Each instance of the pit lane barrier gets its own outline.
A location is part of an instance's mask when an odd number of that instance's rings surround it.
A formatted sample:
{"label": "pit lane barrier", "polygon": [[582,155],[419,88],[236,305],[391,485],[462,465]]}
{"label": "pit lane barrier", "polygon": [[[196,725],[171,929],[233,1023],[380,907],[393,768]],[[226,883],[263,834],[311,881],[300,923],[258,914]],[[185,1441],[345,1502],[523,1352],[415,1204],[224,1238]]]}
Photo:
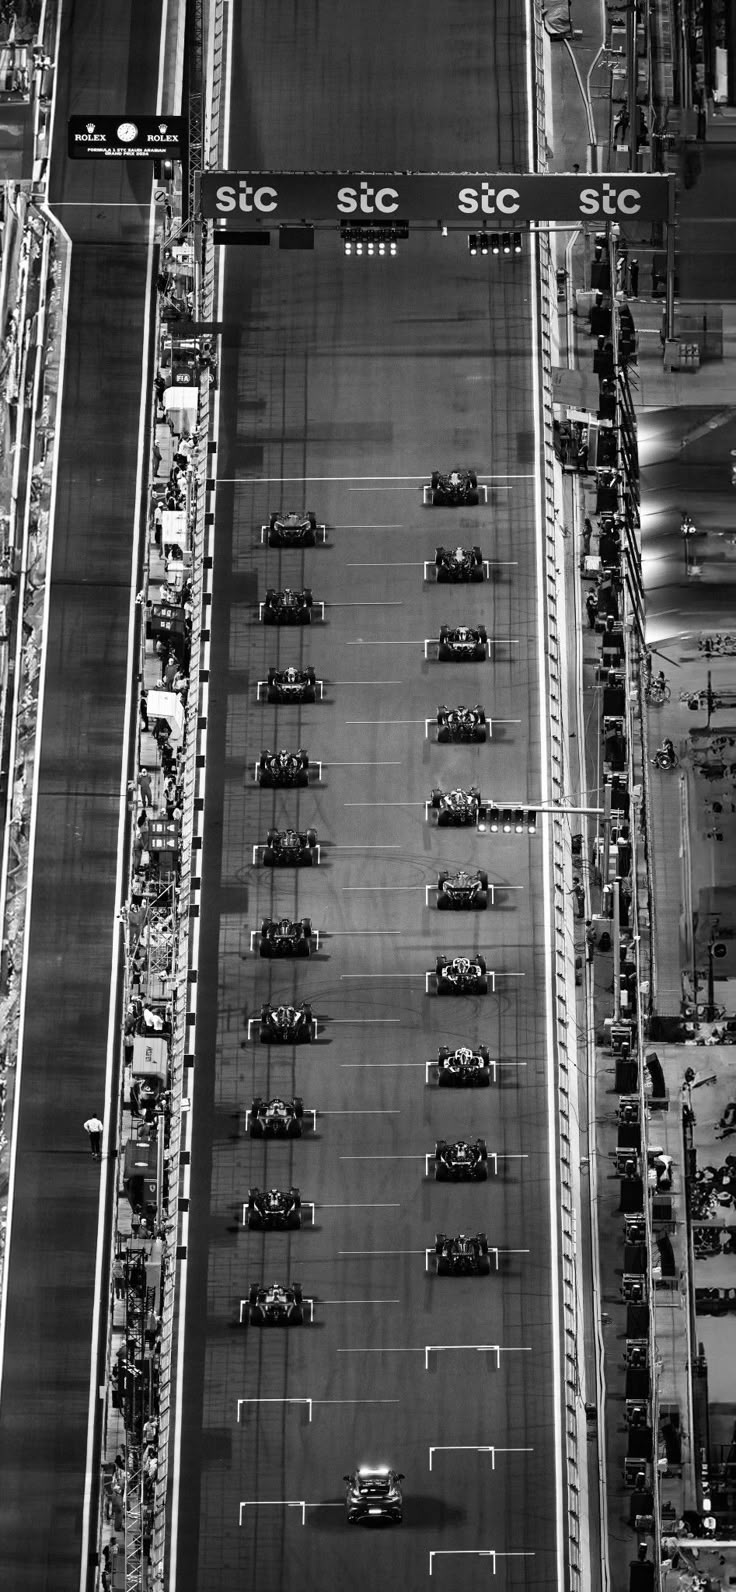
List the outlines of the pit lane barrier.
{"label": "pit lane barrier", "polygon": [[[267,698],[268,680],[258,680],[256,686],[256,700],[259,702]],[[319,699],[324,700],[324,682],[321,678],[315,681],[315,690],[319,689]],[[288,704],[271,704],[274,705],[290,705]],[[302,705],[297,701],[297,705]]]}

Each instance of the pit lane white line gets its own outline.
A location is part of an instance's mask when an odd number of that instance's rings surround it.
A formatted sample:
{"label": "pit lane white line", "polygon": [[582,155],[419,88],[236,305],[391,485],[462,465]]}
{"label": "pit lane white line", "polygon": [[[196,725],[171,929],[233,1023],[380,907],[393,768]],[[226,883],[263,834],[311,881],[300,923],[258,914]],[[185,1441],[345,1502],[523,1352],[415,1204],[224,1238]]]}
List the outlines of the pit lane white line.
{"label": "pit lane white line", "polygon": [[325,1117],[329,1115],[380,1114],[401,1114],[400,1108],[348,1108],[350,1109],[327,1110],[321,1110],[319,1113],[320,1117]]}
{"label": "pit lane white line", "polygon": [[424,561],[420,560],[412,561],[395,561],[381,560],[383,561],[359,562],[346,562],[344,567],[349,568],[362,568],[367,567],[390,568],[398,568],[407,567],[411,568],[422,567]]}
{"label": "pit lane white line", "polygon": [[423,724],[427,721],[423,718],[415,719],[388,719],[383,718],[375,720],[344,721],[346,726],[369,725],[400,725]]}
{"label": "pit lane white line", "polygon": [[[371,1063],[344,1063],[340,1064],[341,1068],[356,1070],[362,1068],[383,1068],[396,1067],[401,1068],[424,1067],[427,1065],[423,1062],[400,1062],[378,1063],[369,1062]],[[400,1018],[392,1021],[401,1022]],[[436,1065],[436,1063],[430,1063],[429,1065]]]}
{"label": "pit lane white line", "polygon": [[372,979],[379,979],[384,978],[388,979],[411,978],[425,978],[425,973],[400,973],[396,974],[390,973],[385,974],[377,973],[356,973],[354,974],[346,974],[340,975],[341,981],[363,978]]}
{"label": "pit lane white line", "polygon": [[358,1160],[362,1161],[385,1160],[426,1160],[426,1154],[412,1155],[376,1154],[347,1154],[338,1156],[340,1160]]}
{"label": "pit lane white line", "polygon": [[376,935],[387,935],[398,936],[404,931],[387,929],[371,930],[366,929],[362,930],[347,931],[332,930],[326,931],[330,938],[353,936]]}
{"label": "pit lane white line", "polygon": [[331,847],[332,851],[344,850],[357,851],[362,851],[384,849],[402,849],[399,843],[383,843],[372,845],[363,845],[359,843],[353,844],[344,844],[336,845]]}
{"label": "pit lane white line", "polygon": [[[397,1024],[401,1023],[401,1019],[390,1019],[369,1017],[369,1018],[329,1019],[332,1026],[336,1025],[357,1024]],[[372,931],[375,932],[383,932],[381,931]]]}
{"label": "pit lane white line", "polygon": [[343,807],[424,807],[428,804],[423,801],[377,801],[375,802],[347,802],[343,803]]}
{"label": "pit lane white line", "polygon": [[350,608],[368,606],[378,606],[382,607],[391,606],[404,606],[403,600],[369,600],[368,599],[350,602],[339,602],[325,601],[323,606],[333,608]]}
{"label": "pit lane white line", "polygon": [[[397,1305],[402,1302],[397,1298],[349,1299],[324,1299],[317,1297],[315,1302],[321,1306],[326,1305],[346,1306],[353,1305],[367,1305],[378,1304],[382,1305],[393,1304]],[[398,1400],[379,1400],[375,1401],[359,1400],[316,1400],[320,1403],[352,1403],[375,1402],[398,1403]]]}
{"label": "pit lane white line", "polygon": [[374,646],[383,645],[407,645],[418,646],[424,644],[425,637],[412,640],[364,640],[360,638],[356,640],[349,640],[345,644],[350,646],[365,645],[370,645]]}
{"label": "pit lane white line", "polygon": [[346,893],[351,892],[382,891],[407,892],[420,891],[427,888],[435,888],[420,885],[408,886],[397,886],[392,884],[385,886],[374,885],[360,886],[345,886],[341,887],[341,891]]}
{"label": "pit lane white line", "polygon": [[333,528],[336,530],[340,530],[385,529],[404,529],[404,523],[381,522],[380,524],[336,524]]}
{"label": "pit lane white line", "polygon": [[422,1255],[426,1252],[421,1249],[377,1249],[375,1250],[339,1250],[338,1255],[342,1257],[348,1256],[391,1255]]}
{"label": "pit lane white line", "polygon": [[[366,767],[389,766],[402,766],[401,760],[352,760],[341,762],[324,762],[322,766],[331,768],[344,767]],[[335,849],[344,849],[339,847],[334,848]]]}
{"label": "pit lane white line", "polygon": [[406,684],[403,680],[376,680],[344,681],[328,679],[326,683],[332,686],[349,687],[357,687],[359,688],[368,687]]}
{"label": "pit lane white line", "polygon": [[349,1202],[329,1203],[317,1202],[316,1209],[347,1209],[400,1208],[400,1202]]}

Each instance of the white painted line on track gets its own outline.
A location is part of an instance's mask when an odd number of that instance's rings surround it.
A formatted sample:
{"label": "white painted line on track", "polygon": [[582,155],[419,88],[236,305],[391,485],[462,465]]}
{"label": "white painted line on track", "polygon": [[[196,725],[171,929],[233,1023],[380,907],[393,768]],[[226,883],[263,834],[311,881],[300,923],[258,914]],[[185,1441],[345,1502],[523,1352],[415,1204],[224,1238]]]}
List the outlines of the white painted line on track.
{"label": "white painted line on track", "polygon": [[[378,1063],[368,1062],[370,1063],[344,1063],[340,1064],[341,1068],[355,1070],[363,1068],[387,1068],[391,1067],[400,1068],[415,1068],[424,1067],[426,1063],[420,1062],[400,1062]],[[400,1022],[400,1018],[392,1021]]]}
{"label": "white painted line on track", "polygon": [[424,718],[398,719],[382,719],[368,720],[344,721],[347,726],[370,725],[395,725],[399,726],[404,725],[423,724],[427,723]]}
{"label": "white painted line on track", "polygon": [[385,935],[398,936],[404,931],[396,929],[381,929],[377,930],[371,929],[358,929],[353,931],[343,930],[332,930],[326,931],[329,938],[345,937],[349,937],[358,935],[363,936],[370,935],[374,936],[381,935]]}
{"label": "white painted line on track", "polygon": [[401,1114],[400,1108],[347,1108],[343,1109],[323,1110],[319,1112],[320,1117],[339,1115],[357,1115],[380,1114]]}
{"label": "white painted line on track", "polygon": [[[397,1298],[351,1299],[323,1299],[317,1296],[316,1303],[320,1305],[334,1305],[341,1306],[378,1304],[382,1305],[391,1304],[399,1305],[401,1301]],[[323,1403],[370,1403],[374,1402],[387,1403],[398,1403],[400,1400],[390,1400],[318,1400],[314,1402]]]}
{"label": "white painted line on track", "polygon": [[346,974],[340,975],[341,981],[363,978],[372,979],[382,979],[425,978],[425,973],[400,973],[396,974],[390,973],[385,974],[377,973],[357,973],[353,974]]}
{"label": "white painted line on track", "polygon": [[385,801],[365,802],[346,802],[342,805],[347,808],[370,807],[425,807],[428,803],[416,801]]}
{"label": "white painted line on track", "polygon": [[492,1574],[496,1576],[496,1560],[509,1558],[534,1557],[534,1552],[530,1550],[522,1550],[498,1551],[491,1549],[474,1549],[470,1550],[430,1550],[429,1555],[429,1576],[433,1575],[433,1561],[435,1557],[456,1556],[472,1556],[480,1558],[490,1558],[492,1562]]}
{"label": "white painted line on track", "polygon": [[372,646],[409,645],[416,646],[423,645],[425,638],[421,638],[412,640],[365,640],[361,638],[356,640],[349,640],[344,644],[349,646],[368,645]]}
{"label": "white painted line on track", "polygon": [[343,893],[350,893],[376,891],[384,892],[389,891],[396,893],[416,892],[429,887],[425,887],[421,885],[405,886],[392,885],[383,886],[377,885],[355,886],[344,886],[340,888]]}
{"label": "white painted line on track", "polygon": [[370,600],[366,599],[349,602],[338,602],[326,601],[323,606],[331,608],[351,608],[367,606],[377,606],[383,608],[390,606],[405,606],[402,600]]}
{"label": "white painted line on track", "polygon": [[[402,760],[373,760],[355,760],[340,762],[324,762],[324,767],[329,767],[333,768],[342,767],[367,767],[390,766],[402,766]],[[333,849],[345,849],[340,847],[333,847]]]}
{"label": "white painted line on track", "polygon": [[330,686],[351,687],[356,687],[361,688],[375,686],[383,686],[402,685],[406,683],[404,680],[372,680],[350,681],[330,680],[326,681]]}
{"label": "white painted line on track", "polygon": [[534,1452],[533,1446],[524,1446],[504,1447],[493,1445],[434,1445],[429,1447],[429,1471],[433,1470],[433,1455],[445,1452],[472,1452],[478,1454],[490,1454],[492,1459],[492,1468],[495,1469],[495,1454],[520,1453]]}
{"label": "white painted line on track", "polygon": [[386,849],[402,849],[398,843],[390,843],[370,845],[363,845],[359,843],[351,844],[342,844],[331,847],[332,851],[370,851]]}
{"label": "white painted line on track", "polygon": [[355,1161],[371,1161],[378,1160],[382,1161],[391,1160],[403,1160],[407,1161],[422,1160],[426,1160],[426,1154],[413,1155],[393,1154],[358,1154],[356,1155],[347,1154],[338,1156],[340,1160]]}
{"label": "white painted line on track", "polygon": [[385,560],[381,561],[361,562],[346,562],[344,567],[349,568],[363,568],[367,567],[388,568],[413,568],[422,567],[424,561],[392,561]]}
{"label": "white painted line on track", "polygon": [[388,522],[382,522],[378,524],[336,524],[333,529],[346,531],[369,529],[373,530],[380,529],[404,529],[404,522],[398,522],[394,523]]}
{"label": "white painted line on track", "polygon": [[339,1250],[338,1255],[342,1257],[350,1256],[351,1257],[377,1255],[385,1256],[390,1255],[419,1255],[424,1254],[424,1249],[376,1249],[372,1250]]}
{"label": "white painted line on track", "polygon": [[317,1202],[316,1209],[358,1209],[389,1208],[400,1209],[400,1202],[347,1202],[329,1203]]}
{"label": "white painted line on track", "polygon": [[364,1018],[329,1019],[331,1026],[338,1025],[371,1024],[399,1024],[402,1020],[398,1018],[380,1018],[370,1017]]}

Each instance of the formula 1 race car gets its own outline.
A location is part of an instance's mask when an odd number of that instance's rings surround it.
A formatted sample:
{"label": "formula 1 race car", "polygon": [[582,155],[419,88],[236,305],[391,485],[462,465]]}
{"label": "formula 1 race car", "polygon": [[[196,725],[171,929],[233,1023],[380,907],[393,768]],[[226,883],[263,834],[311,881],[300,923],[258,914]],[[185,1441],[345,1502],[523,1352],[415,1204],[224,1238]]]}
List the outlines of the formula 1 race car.
{"label": "formula 1 race car", "polygon": [[485,574],[483,559],[480,547],[476,545],[470,548],[459,546],[453,549],[437,546],[435,556],[436,583],[456,583],[483,582]]}
{"label": "formula 1 race car", "polygon": [[264,1190],[256,1187],[248,1190],[247,1225],[250,1230],[284,1230],[299,1229],[301,1225],[301,1201],[299,1188],[295,1187],[285,1190],[274,1188]]}
{"label": "formula 1 race car", "polygon": [[312,617],[313,599],[311,589],[306,588],[298,591],[287,588],[279,590],[268,588],[262,607],[262,623],[280,625],[310,624]]}
{"label": "formula 1 race car", "polygon": [[267,1003],[261,1006],[259,1036],[262,1043],[284,1043],[293,1044],[310,1043],[314,1040],[315,1026],[310,1003],[303,1002],[299,1007],[284,1004],[276,1006]]}
{"label": "formula 1 race car", "polygon": [[263,853],[263,863],[267,866],[313,866],[318,862],[316,830],[310,829],[303,832],[298,832],[292,829],[280,830],[272,829],[268,831]]}
{"label": "formula 1 race car", "polygon": [[472,627],[462,626],[450,626],[444,623],[439,630],[439,661],[484,661],[487,656],[488,637],[486,627],[482,625]]}
{"label": "formula 1 race car", "polygon": [[443,744],[452,743],[482,743],[486,741],[487,727],[486,714],[481,704],[477,703],[472,707],[467,707],[463,703],[451,708],[442,703],[437,710],[438,742]]}
{"label": "formula 1 race car", "polygon": [[433,809],[437,811],[438,826],[457,826],[477,823],[480,800],[480,790],[476,786],[467,789],[457,788],[449,792],[442,792],[438,787],[432,790],[430,801]]}
{"label": "formula 1 race car", "polygon": [[312,667],[300,668],[290,666],[284,669],[269,668],[267,686],[267,699],[269,703],[315,702],[316,698],[316,673]]}
{"label": "formula 1 race car", "polygon": [[300,1284],[281,1284],[274,1282],[270,1286],[252,1283],[249,1291],[248,1306],[248,1323],[253,1326],[295,1326],[304,1324],[304,1314],[302,1288]]}
{"label": "formula 1 race car", "polygon": [[264,958],[297,957],[308,957],[311,952],[312,926],[309,917],[298,920],[284,918],[280,920],[264,919],[261,925],[259,944],[259,955]]}
{"label": "formula 1 race car", "polygon": [[488,1176],[488,1155],[485,1139],[478,1138],[473,1144],[461,1139],[450,1144],[446,1139],[437,1141],[435,1151],[435,1178],[439,1181],[486,1181]]}
{"label": "formula 1 race car", "polygon": [[435,969],[438,995],[478,995],[487,993],[488,988],[487,969],[484,957],[476,953],[472,958],[464,957],[449,958],[442,956],[437,956]]}
{"label": "formula 1 race car", "polygon": [[261,751],[257,771],[257,781],[263,788],[304,787],[308,785],[309,777],[309,758],[306,750],[300,747],[293,752],[283,748],[277,752],[267,749]]}
{"label": "formula 1 race car", "polygon": [[438,1054],[438,1086],[443,1087],[484,1087],[490,1085],[491,1075],[491,1062],[488,1048],[479,1044],[475,1049],[468,1047],[459,1047],[452,1051],[446,1047],[440,1047]]}
{"label": "formula 1 race car", "polygon": [[476,506],[480,500],[476,473],[472,470],[462,469],[454,469],[447,473],[432,471],[430,486],[430,499],[432,506]]}
{"label": "formula 1 race car", "polygon": [[400,1524],[403,1519],[403,1503],[400,1483],[404,1478],[403,1474],[387,1467],[362,1466],[351,1473],[345,1475],[347,1521],[351,1524],[374,1521]]}
{"label": "formula 1 race car", "polygon": [[311,511],[303,513],[292,511],[271,512],[268,530],[267,539],[269,547],[313,547],[316,543],[316,534],[317,522],[315,514]]}
{"label": "formula 1 race car", "polygon": [[439,910],[485,910],[488,905],[488,877],[485,871],[477,870],[473,875],[460,868],[454,875],[446,871],[439,872],[437,886],[437,906]]}
{"label": "formula 1 race car", "polygon": [[459,1234],[453,1237],[438,1232],[436,1236],[435,1247],[438,1275],[490,1275],[491,1265],[486,1233],[479,1233],[473,1236]]}
{"label": "formula 1 race car", "polygon": [[254,1097],[249,1112],[249,1137],[254,1138],[262,1137],[283,1138],[299,1138],[302,1134],[303,1104],[301,1097],[292,1097],[291,1101],[276,1097],[266,1100],[260,1097]]}

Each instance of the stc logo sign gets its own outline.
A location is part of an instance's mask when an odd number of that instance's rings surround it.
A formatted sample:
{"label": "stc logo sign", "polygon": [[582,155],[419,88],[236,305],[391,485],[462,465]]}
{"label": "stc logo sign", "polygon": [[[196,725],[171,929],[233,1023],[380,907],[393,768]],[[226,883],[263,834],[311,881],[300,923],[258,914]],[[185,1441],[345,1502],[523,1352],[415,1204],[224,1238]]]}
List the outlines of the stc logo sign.
{"label": "stc logo sign", "polygon": [[355,222],[396,218],[408,221],[427,221],[442,217],[461,224],[464,220],[491,217],[503,221],[549,220],[556,221],[635,217],[668,219],[670,178],[648,175],[633,182],[627,177],[545,175],[466,175],[439,174],[247,173],[203,173],[201,181],[202,212],[206,217],[274,221],[308,219],[314,222],[349,219]]}

